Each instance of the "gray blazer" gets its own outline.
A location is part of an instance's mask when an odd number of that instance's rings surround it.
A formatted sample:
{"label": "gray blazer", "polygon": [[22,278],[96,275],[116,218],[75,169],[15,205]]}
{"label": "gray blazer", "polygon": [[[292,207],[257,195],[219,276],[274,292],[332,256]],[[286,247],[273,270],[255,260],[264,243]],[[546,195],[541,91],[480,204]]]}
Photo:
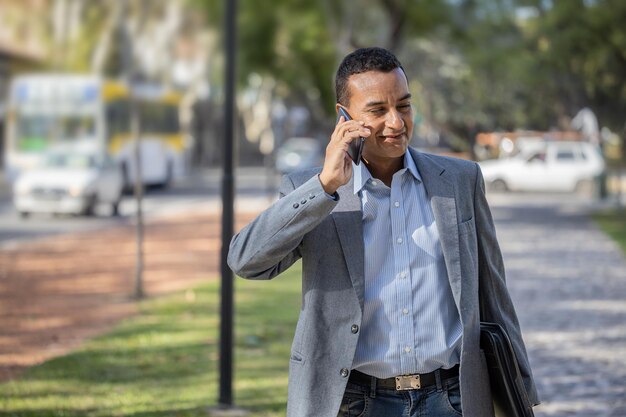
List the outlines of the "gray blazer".
{"label": "gray blazer", "polygon": [[[249,279],[271,279],[290,267],[298,259],[302,258],[302,305],[291,350],[287,417],[329,417],[337,415],[354,357],[362,318],[364,289],[364,251],[361,204],[358,196],[354,195],[352,181],[338,190],[339,200],[334,202],[326,196],[316,176],[318,169],[284,176],[280,191],[281,198],[237,234],[231,242],[228,263],[236,274]],[[470,417],[493,416],[489,382],[484,357],[479,348],[479,312],[478,289],[480,284],[488,295],[485,301],[487,319],[502,324],[509,334],[518,358],[530,400],[534,404],[538,403],[537,396],[514,308],[506,287],[503,263],[491,215],[485,196],[482,175],[476,163],[457,159],[425,154],[409,148],[425,186],[436,220],[451,288],[463,328],[460,370],[460,385],[464,415]]]}

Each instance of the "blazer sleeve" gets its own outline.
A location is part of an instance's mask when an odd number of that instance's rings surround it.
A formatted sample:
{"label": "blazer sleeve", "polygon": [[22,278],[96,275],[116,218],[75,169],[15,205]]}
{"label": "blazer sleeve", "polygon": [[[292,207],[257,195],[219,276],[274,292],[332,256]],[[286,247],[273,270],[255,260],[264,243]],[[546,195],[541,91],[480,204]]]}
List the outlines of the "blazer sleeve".
{"label": "blazer sleeve", "polygon": [[305,235],[325,219],[338,203],[326,195],[319,181],[318,176],[315,175],[297,188],[290,177],[284,175],[279,192],[280,198],[234,236],[230,244],[228,258],[228,265],[239,276],[251,279],[271,279],[287,269],[302,256],[300,250],[300,245]]}
{"label": "blazer sleeve", "polygon": [[502,255],[500,250],[492,217],[486,198],[484,180],[478,164],[476,164],[477,173],[475,183],[474,201],[478,242],[479,277],[480,295],[484,297],[485,316],[481,320],[496,322],[503,326],[507,332],[518,360],[521,372],[530,402],[534,405],[540,404],[533,379],[527,354],[516,313],[505,282],[505,273]]}

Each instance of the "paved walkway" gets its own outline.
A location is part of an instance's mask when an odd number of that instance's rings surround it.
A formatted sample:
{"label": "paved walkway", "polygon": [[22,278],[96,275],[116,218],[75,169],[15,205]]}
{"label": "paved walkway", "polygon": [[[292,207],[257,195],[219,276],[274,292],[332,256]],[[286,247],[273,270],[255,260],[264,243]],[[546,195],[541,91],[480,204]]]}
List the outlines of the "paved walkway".
{"label": "paved walkway", "polygon": [[536,416],[565,417],[626,417],[626,258],[614,242],[601,233],[586,214],[590,206],[571,196],[556,197],[524,195],[493,195],[490,200],[507,269],[507,282],[517,309],[542,403],[536,410]]}

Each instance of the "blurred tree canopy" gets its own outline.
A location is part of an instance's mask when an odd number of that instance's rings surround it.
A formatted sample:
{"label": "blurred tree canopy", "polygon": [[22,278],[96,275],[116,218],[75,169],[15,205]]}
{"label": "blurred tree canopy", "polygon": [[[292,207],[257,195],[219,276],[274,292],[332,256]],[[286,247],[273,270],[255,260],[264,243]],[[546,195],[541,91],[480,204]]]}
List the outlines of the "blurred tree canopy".
{"label": "blurred tree canopy", "polygon": [[[325,0],[275,0],[269,3],[252,0],[239,0],[238,29],[238,73],[240,90],[248,88],[261,77],[270,80],[272,94],[285,100],[288,105],[307,105],[318,124],[332,124],[335,103],[333,77],[340,59],[355,48],[375,45],[392,49],[404,64],[414,94],[417,125],[452,139],[458,148],[467,147],[477,131],[525,129],[543,130],[568,128],[570,119],[583,107],[592,108],[601,124],[624,136],[626,128],[626,0],[363,0],[356,2]],[[119,28],[126,23],[143,60],[153,63],[153,69],[145,74],[147,78],[171,79],[174,26],[170,23],[182,13],[183,30],[204,25],[214,34],[222,33],[224,0],[189,0],[165,1],[128,0],[128,13],[122,13],[120,3],[74,0],[66,18],[55,23],[52,39],[63,39],[56,48],[55,57],[67,70],[90,70],[114,76],[120,72],[123,43],[119,39]],[[222,79],[220,47],[206,46],[205,51],[212,93],[219,92]],[[50,15],[60,5],[71,3],[57,1],[49,4]],[[194,14],[203,17],[196,23]]]}
{"label": "blurred tree canopy", "polygon": [[[478,130],[542,129],[566,127],[568,121],[581,107],[588,106],[597,114],[601,124],[622,133],[626,111],[626,2],[619,0],[367,0],[357,2],[278,0],[268,3],[250,0],[239,0],[239,77],[241,86],[245,86],[249,75],[254,73],[275,78],[279,94],[305,101],[331,120],[335,102],[333,82],[334,73],[341,57],[357,47],[378,45],[392,49],[403,63],[417,96],[415,103],[419,118],[428,121],[439,131],[466,141]],[[192,0],[194,5],[204,10],[209,22],[219,29],[223,17],[221,0]]]}

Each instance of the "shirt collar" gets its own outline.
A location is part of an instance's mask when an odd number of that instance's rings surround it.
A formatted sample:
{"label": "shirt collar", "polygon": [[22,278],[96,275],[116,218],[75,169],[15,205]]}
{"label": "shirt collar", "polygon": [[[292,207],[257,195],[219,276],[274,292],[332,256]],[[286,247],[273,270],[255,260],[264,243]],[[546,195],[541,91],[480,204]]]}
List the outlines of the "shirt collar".
{"label": "shirt collar", "polygon": [[[353,173],[354,177],[353,186],[353,190],[354,194],[359,193],[365,186],[369,179],[373,179],[372,175],[367,168],[364,163],[361,163],[357,166],[353,161]],[[418,171],[415,163],[409,151],[407,150],[404,156],[404,168],[419,182],[423,182]]]}
{"label": "shirt collar", "polygon": [[418,182],[422,182],[422,180],[414,160],[408,149],[405,153],[404,161],[404,165],[413,176]]}
{"label": "shirt collar", "polygon": [[368,180],[372,179],[371,174],[362,161],[358,166],[352,161],[353,174],[354,178],[353,185],[353,190],[354,194],[358,194],[365,186]]}

